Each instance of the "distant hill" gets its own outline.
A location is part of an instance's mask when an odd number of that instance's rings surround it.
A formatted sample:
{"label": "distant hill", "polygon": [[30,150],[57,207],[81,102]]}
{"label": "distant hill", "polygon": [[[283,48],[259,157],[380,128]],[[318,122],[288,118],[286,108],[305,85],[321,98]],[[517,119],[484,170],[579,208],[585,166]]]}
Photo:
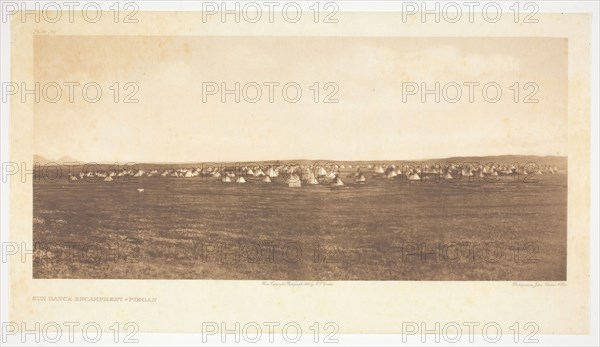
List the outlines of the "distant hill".
{"label": "distant hill", "polygon": [[44,157],[39,155],[34,154],[33,158],[33,162],[36,164],[42,165],[46,165],[47,163],[52,162],[51,161]]}
{"label": "distant hill", "polygon": [[497,156],[477,156],[455,157],[425,160],[422,162],[454,162],[458,163],[477,162],[483,164],[493,163],[504,164],[508,164],[519,163],[521,166],[529,163],[535,163],[541,165],[555,165],[562,168],[566,168],[568,163],[567,156],[546,156],[524,155],[499,155]]}
{"label": "distant hill", "polygon": [[[415,160],[407,159],[383,160],[361,160],[357,161],[339,160],[324,159],[312,160],[303,159],[293,160],[281,160],[280,163],[288,163],[292,162],[303,165],[308,165],[316,163],[324,164],[333,163],[341,165],[370,164],[386,164],[411,163],[425,163],[429,164],[442,163],[455,163],[459,164],[476,162],[482,164],[496,163],[499,164],[511,164],[518,163],[522,165],[529,163],[556,165],[560,167],[567,167],[567,157],[563,156],[546,156],[524,155],[496,155],[494,156],[472,156],[440,158],[424,159]],[[246,161],[241,161],[238,163],[253,163]]]}
{"label": "distant hill", "polygon": [[292,163],[303,165],[314,165],[316,162],[323,166],[330,164],[347,165],[353,165],[384,164],[388,165],[395,164],[427,164],[432,165],[436,163],[443,164],[455,163],[457,164],[478,163],[483,165],[493,163],[501,165],[510,165],[514,164],[525,165],[529,163],[534,163],[540,165],[554,165],[561,169],[567,169],[568,161],[566,156],[546,156],[524,155],[498,155],[494,156],[471,156],[427,159],[414,160],[408,159],[378,160],[358,160],[354,161],[348,160],[322,159],[273,160],[263,161],[226,161],[174,163],[145,163],[141,162],[134,164],[141,167],[150,168],[182,168],[194,166],[200,167],[203,164],[218,166],[221,165],[263,165],[277,163],[283,164]]}
{"label": "distant hill", "polygon": [[62,157],[57,160],[56,161],[56,162],[61,164],[68,163],[80,163],[80,161],[74,158],[67,155]]}
{"label": "distant hill", "polygon": [[[498,155],[496,156],[472,156],[440,158],[416,160],[404,159],[382,160],[359,160],[355,161],[327,159],[317,159],[279,160],[259,161],[199,162],[177,163],[147,163],[137,162],[118,163],[120,165],[127,165],[135,167],[164,169],[173,168],[187,168],[193,166],[199,167],[205,164],[217,166],[222,165],[267,165],[276,163],[285,164],[292,163],[311,166],[317,163],[322,166],[327,166],[328,164],[349,165],[353,165],[384,164],[388,165],[395,164],[427,164],[432,165],[437,163],[442,164],[447,164],[452,163],[461,164],[478,163],[483,165],[493,163],[501,165],[510,165],[514,164],[525,165],[529,163],[534,163],[541,166],[548,165],[556,166],[560,169],[567,169],[568,161],[566,156],[545,156],[523,155]],[[51,160],[39,155],[34,155],[34,163],[38,163],[42,165],[49,163],[63,164],[68,163],[78,163],[82,165],[86,164],[70,156],[64,156],[56,160]],[[117,163],[106,162],[98,162],[98,164],[105,166],[115,165]]]}

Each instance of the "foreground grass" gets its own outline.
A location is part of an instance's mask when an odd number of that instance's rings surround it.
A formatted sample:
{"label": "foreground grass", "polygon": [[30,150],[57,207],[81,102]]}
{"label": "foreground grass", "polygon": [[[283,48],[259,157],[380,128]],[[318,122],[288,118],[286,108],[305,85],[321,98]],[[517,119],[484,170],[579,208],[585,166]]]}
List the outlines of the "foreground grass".
{"label": "foreground grass", "polygon": [[[33,269],[33,278],[219,279],[288,280],[566,280],[567,176],[561,175],[542,175],[537,183],[514,182],[505,178],[496,183],[462,181],[457,183],[429,182],[402,183],[372,178],[365,187],[351,184],[341,189],[333,189],[328,186],[304,186],[298,189],[289,188],[282,182],[272,183],[223,184],[217,179],[143,177],[134,182],[91,183],[39,182],[34,184],[34,241],[37,249]],[[142,194],[136,188],[145,188]]]}

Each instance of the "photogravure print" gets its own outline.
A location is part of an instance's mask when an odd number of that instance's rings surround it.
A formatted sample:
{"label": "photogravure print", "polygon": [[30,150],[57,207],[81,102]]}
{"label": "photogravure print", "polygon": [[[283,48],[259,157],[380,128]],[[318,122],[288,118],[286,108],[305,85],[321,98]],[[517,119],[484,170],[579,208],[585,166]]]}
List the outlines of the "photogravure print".
{"label": "photogravure print", "polygon": [[[512,38],[478,39],[397,38],[153,37],[69,38],[40,36],[35,39],[36,79],[45,87],[93,73],[98,80],[136,81],[138,103],[128,105],[112,98],[93,102],[69,99],[35,103],[34,132],[36,151],[31,177],[33,182],[34,278],[92,278],[310,280],[565,280],[566,272],[567,145],[566,140],[566,41],[559,39]],[[125,239],[133,247],[125,262],[116,260],[114,244]],[[72,59],[84,60],[80,70],[60,70]],[[238,61],[241,51],[262,58],[255,61]],[[533,131],[527,124],[544,121],[544,131]],[[300,52],[311,52],[319,58],[299,61]],[[107,247],[76,247],[91,241]],[[267,71],[276,69],[280,78],[260,80],[274,75]],[[114,62],[99,63],[105,56],[114,56]],[[483,81],[473,81],[484,72],[490,77]],[[522,97],[518,95],[532,86],[536,89]],[[340,69],[338,60],[353,62]],[[443,51],[448,61],[437,61]],[[462,128],[478,125],[471,133]],[[18,165],[9,170],[16,177]],[[462,62],[460,70],[450,68]]]}
{"label": "photogravure print", "polygon": [[[214,342],[264,341],[265,326],[281,332],[285,342],[298,342],[300,337],[336,344],[338,333],[362,331],[396,332],[427,342],[431,333],[447,342],[464,341],[466,327],[493,343],[503,338],[533,342],[539,332],[558,331],[550,315],[513,319],[506,314],[492,317],[466,306],[463,316],[400,320],[393,326],[378,321],[366,304],[393,312],[412,312],[437,285],[461,298],[489,303],[492,296],[506,305],[538,305],[528,291],[554,298],[581,287],[581,246],[571,241],[583,219],[572,219],[582,185],[590,182],[582,175],[585,138],[573,124],[573,101],[587,98],[585,93],[572,92],[572,79],[586,75],[583,63],[572,67],[573,52],[579,53],[584,36],[573,39],[574,23],[555,27],[569,33],[561,35],[515,35],[507,25],[545,26],[549,18],[531,3],[500,11],[493,3],[458,16],[444,3],[431,10],[409,2],[401,14],[347,14],[328,3],[308,9],[291,4],[257,15],[254,5],[232,3],[229,13],[218,3],[205,3],[201,14],[176,14],[180,26],[173,30],[155,15],[125,4],[90,16],[90,4],[81,17],[63,9],[60,17],[48,7],[39,16],[21,13],[17,5],[2,13],[17,28],[26,27],[30,39],[16,46],[13,54],[24,62],[2,86],[2,100],[10,100],[14,114],[30,116],[10,119],[17,132],[29,134],[20,147],[11,146],[12,159],[2,161],[2,182],[10,182],[15,206],[27,207],[30,216],[10,220],[17,237],[2,243],[2,261],[19,270],[11,286],[18,299],[11,307],[25,306],[40,319],[34,320],[13,309],[7,332],[16,337],[39,322],[43,337],[48,322],[60,322],[57,308],[76,314],[74,308],[94,306],[106,314],[101,322],[104,338],[112,339],[110,325],[118,321],[135,331],[161,331],[151,316],[139,316],[140,307],[168,308],[168,313],[190,311],[207,319],[180,322],[175,331],[201,331]],[[255,292],[260,311],[274,319],[232,319],[228,307],[240,307],[241,292]],[[342,302],[355,302],[374,324],[361,325],[339,312]],[[222,292],[230,302],[207,305],[175,293],[185,287],[202,297]],[[499,30],[491,37],[465,37],[452,27],[493,25]],[[456,34],[418,35],[411,27],[435,24]],[[582,313],[573,307],[562,312],[574,325],[564,329],[581,332]],[[119,304],[126,310],[128,319],[118,319],[107,311]],[[313,299],[275,310],[293,296]],[[349,19],[365,28],[365,33],[346,27]],[[381,304],[395,292],[405,299]],[[125,26],[132,28],[131,36],[118,33]],[[546,300],[548,311],[560,301]],[[86,28],[82,36],[68,27]],[[306,37],[293,28],[307,27]],[[242,25],[253,35],[237,31]],[[447,294],[439,290],[434,302]]]}

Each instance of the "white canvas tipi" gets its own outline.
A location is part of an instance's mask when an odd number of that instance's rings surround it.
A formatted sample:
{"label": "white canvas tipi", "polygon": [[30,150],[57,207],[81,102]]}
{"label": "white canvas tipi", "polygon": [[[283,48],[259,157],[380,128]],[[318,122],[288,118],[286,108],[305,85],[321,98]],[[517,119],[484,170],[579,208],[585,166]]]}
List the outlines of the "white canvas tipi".
{"label": "white canvas tipi", "polygon": [[364,175],[361,173],[356,177],[355,182],[357,184],[364,184],[366,183],[366,179]]}
{"label": "white canvas tipi", "polygon": [[273,168],[274,167],[269,167],[269,169],[267,171],[267,176],[270,176],[272,178],[278,177],[278,171]]}
{"label": "white canvas tipi", "polygon": [[409,181],[417,181],[421,180],[420,176],[416,172],[412,174],[409,177]]}
{"label": "white canvas tipi", "polygon": [[301,187],[301,181],[299,177],[297,175],[293,174],[288,181],[288,186],[296,188],[297,187]]}
{"label": "white canvas tipi", "polygon": [[239,176],[236,180],[236,183],[246,183],[246,181],[243,176]]}
{"label": "white canvas tipi", "polygon": [[318,180],[317,180],[312,172],[311,172],[307,174],[307,184],[314,185],[315,185],[319,184]]}
{"label": "white canvas tipi", "polygon": [[332,186],[344,186],[344,185],[343,181],[339,178],[339,175],[332,184]]}

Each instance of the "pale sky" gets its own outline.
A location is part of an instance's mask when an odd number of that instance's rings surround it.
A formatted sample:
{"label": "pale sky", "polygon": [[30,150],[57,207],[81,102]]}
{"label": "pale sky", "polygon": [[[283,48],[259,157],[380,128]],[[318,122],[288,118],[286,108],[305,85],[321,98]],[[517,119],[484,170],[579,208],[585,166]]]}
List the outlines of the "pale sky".
{"label": "pale sky", "polygon": [[[75,102],[69,103],[66,86],[58,103],[41,102],[35,105],[34,152],[52,160],[67,155],[82,161],[187,162],[282,160],[290,159],[371,160],[421,159],[460,156],[513,154],[536,155],[567,155],[567,40],[550,38],[490,38],[250,37],[211,37],[37,36],[34,45],[35,80],[41,83],[96,82],[102,87],[102,98],[96,103],[83,101],[80,86],[75,89]],[[425,104],[420,101],[420,93],[402,101],[402,85],[408,82],[425,82],[429,88],[454,82],[462,86],[462,100],[456,103],[436,102],[431,95]],[[262,99],[254,104],[242,100],[237,104],[231,94],[223,104],[219,94],[207,97],[207,102],[202,101],[202,82],[227,83],[228,88],[253,82],[262,86]],[[124,104],[122,100],[128,91],[121,90],[120,103],[115,103],[109,87],[115,83],[135,82],[139,87],[136,97],[140,103]],[[321,83],[320,100],[333,89],[323,90],[324,83],[333,82],[340,88],[335,96],[339,103],[314,103],[311,87],[315,82]],[[281,86],[289,82],[299,83],[303,95],[298,103],[285,102]],[[498,103],[485,102],[481,87],[488,82],[497,82],[503,92]],[[539,103],[523,103],[523,98],[534,90],[522,88],[529,81],[540,87],[535,96]],[[274,93],[275,102],[270,104],[264,82],[280,82]],[[468,100],[468,88],[463,82],[478,82],[472,104]],[[520,102],[516,103],[511,87],[517,81],[520,86]]]}

